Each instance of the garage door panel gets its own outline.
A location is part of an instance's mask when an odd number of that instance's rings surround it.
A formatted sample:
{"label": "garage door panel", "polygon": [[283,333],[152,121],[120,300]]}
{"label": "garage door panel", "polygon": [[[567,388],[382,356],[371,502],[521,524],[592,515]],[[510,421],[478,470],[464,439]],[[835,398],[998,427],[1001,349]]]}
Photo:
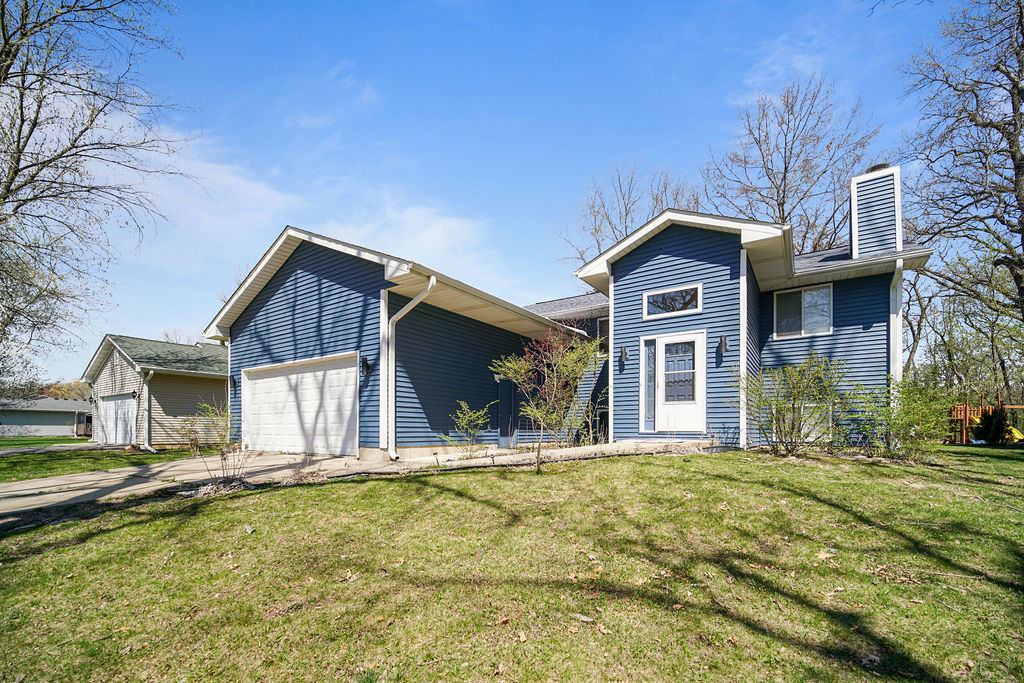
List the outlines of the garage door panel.
{"label": "garage door panel", "polygon": [[252,449],[351,455],[358,455],[358,379],[357,360],[355,355],[310,363],[294,364],[243,372],[242,419],[243,441]]}
{"label": "garage door panel", "polygon": [[109,396],[100,398],[100,408],[99,413],[101,429],[100,441],[104,443],[123,444],[130,444],[134,442],[137,406],[135,400],[130,394],[116,396]]}

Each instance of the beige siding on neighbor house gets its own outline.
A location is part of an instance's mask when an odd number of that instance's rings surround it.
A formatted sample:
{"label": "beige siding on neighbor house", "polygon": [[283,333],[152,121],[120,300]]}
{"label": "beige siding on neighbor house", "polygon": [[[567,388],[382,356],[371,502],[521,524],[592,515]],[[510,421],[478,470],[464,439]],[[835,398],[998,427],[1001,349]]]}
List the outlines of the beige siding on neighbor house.
{"label": "beige siding on neighbor house", "polygon": [[[136,418],[135,439],[134,443],[141,444],[145,437],[145,412],[141,403],[143,395],[143,379],[134,367],[120,351],[114,348],[104,362],[93,383],[92,394],[94,398],[101,400],[105,397],[132,393],[137,390],[139,396],[136,400]],[[99,402],[93,404],[93,423],[94,427],[92,440],[96,440],[98,436],[99,412]]]}
{"label": "beige siding on neighbor house", "polygon": [[[185,442],[180,433],[183,418],[196,414],[200,410],[199,406],[203,403],[219,408],[225,408],[227,400],[227,381],[222,379],[199,378],[185,375],[155,374],[149,382],[152,415],[151,432],[151,444],[155,446],[166,446],[180,444]],[[213,433],[208,431],[206,437],[212,439]]]}

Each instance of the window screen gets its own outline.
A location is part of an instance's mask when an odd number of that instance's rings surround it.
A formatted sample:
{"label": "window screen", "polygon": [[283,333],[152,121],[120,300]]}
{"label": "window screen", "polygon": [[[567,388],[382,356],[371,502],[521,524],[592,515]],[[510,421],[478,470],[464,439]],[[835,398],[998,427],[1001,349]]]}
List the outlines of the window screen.
{"label": "window screen", "polygon": [[832,328],[832,288],[826,285],[779,293],[775,297],[775,333],[780,336],[796,336],[810,334],[828,333]]}

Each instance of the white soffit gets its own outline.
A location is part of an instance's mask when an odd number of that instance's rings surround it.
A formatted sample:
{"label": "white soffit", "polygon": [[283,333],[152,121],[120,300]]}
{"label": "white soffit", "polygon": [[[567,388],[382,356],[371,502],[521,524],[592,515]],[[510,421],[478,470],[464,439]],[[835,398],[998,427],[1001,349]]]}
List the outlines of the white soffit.
{"label": "white soffit", "polygon": [[435,276],[443,291],[435,291],[428,296],[426,303],[526,336],[537,337],[558,324],[513,304],[411,261],[289,226],[281,234],[224,305],[204,331],[204,336],[211,339],[228,340],[230,333],[230,327],[300,244],[306,241],[383,265],[385,278],[396,285],[388,290],[414,298],[422,290],[431,275]]}
{"label": "white soffit", "polygon": [[575,272],[576,276],[607,295],[611,264],[616,260],[672,225],[681,225],[736,234],[741,236],[741,244],[749,249],[751,245],[760,244],[766,248],[776,244],[777,255],[782,255],[783,239],[786,226],[737,218],[730,218],[673,209],[667,209]]}

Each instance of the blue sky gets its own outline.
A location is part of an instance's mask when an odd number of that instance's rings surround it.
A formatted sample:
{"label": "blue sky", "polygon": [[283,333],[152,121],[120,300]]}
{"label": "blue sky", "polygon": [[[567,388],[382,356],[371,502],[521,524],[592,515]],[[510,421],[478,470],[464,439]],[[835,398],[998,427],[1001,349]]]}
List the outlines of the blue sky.
{"label": "blue sky", "polygon": [[185,56],[152,56],[143,73],[150,88],[184,106],[166,118],[167,129],[194,138],[175,162],[199,182],[162,178],[148,184],[167,219],[141,241],[117,239],[121,260],[108,271],[114,282],[108,303],[77,329],[82,341],[40,361],[48,377],[77,378],[105,332],[160,338],[165,328],[199,334],[220,307],[218,295],[232,291],[237,274],[256,262],[285,224],[299,226],[421,262],[519,304],[582,292],[557,233],[577,221],[580,203],[592,179],[606,178],[618,162],[695,177],[710,148],[724,151],[735,134],[736,106],[762,91],[773,92],[792,78],[821,72],[837,77],[842,96],[860,99],[890,140],[915,121],[915,102],[904,99],[898,67],[934,29],[947,3],[907,3],[870,12],[873,2],[570,3],[495,3],[469,0],[367,3],[183,2],[169,24]]}

